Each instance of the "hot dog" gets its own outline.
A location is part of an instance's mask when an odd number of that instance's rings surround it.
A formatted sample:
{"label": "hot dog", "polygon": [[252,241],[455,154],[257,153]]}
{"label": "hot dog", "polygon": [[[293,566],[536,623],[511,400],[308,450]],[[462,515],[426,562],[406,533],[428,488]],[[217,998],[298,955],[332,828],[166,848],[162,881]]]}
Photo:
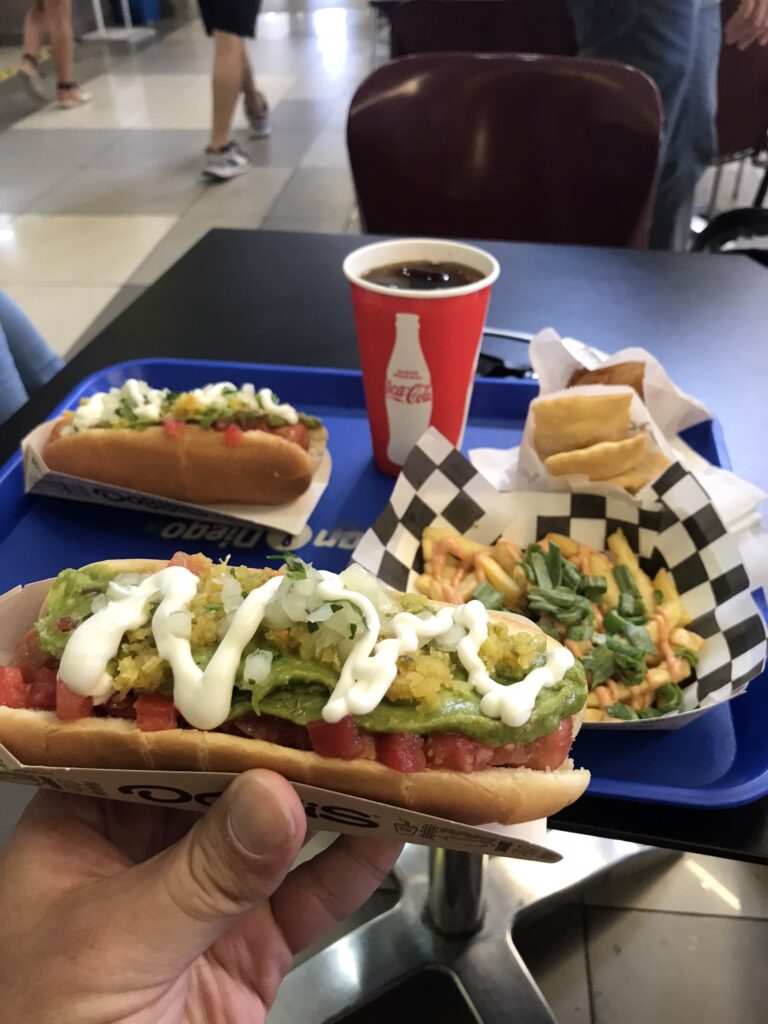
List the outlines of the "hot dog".
{"label": "hot dog", "polygon": [[129,379],[120,387],[84,399],[76,411],[64,413],[53,429],[42,455],[50,469],[102,482],[200,504],[219,502],[277,505],[291,501],[307,490],[325,449],[327,434],[319,419],[297,412],[292,406],[279,402],[270,389],[222,382],[180,393],[150,387],[146,382]]}
{"label": "hot dog", "polygon": [[490,612],[478,601],[457,607],[391,591],[356,565],[339,575],[319,571],[291,556],[280,571],[215,564],[203,556],[178,554],[169,562],[146,560],[105,562],[61,573],[50,589],[34,628],[20,640],[13,665],[0,670],[0,741],[23,763],[35,765],[222,771],[269,767],[290,779],[469,823],[496,821],[511,824],[548,815],[576,800],[588,785],[589,772],[574,769],[568,755],[586,697],[584,672],[571,654],[529,621],[508,612]]}

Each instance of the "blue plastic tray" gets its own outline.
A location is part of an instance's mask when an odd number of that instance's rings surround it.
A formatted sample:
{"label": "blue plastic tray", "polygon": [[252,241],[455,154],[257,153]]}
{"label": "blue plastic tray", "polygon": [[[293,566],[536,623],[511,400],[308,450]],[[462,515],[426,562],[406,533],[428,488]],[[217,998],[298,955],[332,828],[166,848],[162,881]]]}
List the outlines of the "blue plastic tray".
{"label": "blue plastic tray", "polygon": [[[216,558],[227,553],[244,563],[261,564],[266,555],[290,545],[319,566],[338,571],[347,564],[351,550],[387,501],[394,481],[373,467],[360,373],[353,371],[281,367],[267,365],[152,359],[115,365],[88,378],[77,387],[55,412],[75,406],[81,397],[123,382],[129,376],[145,379],[154,386],[185,390],[214,380],[257,381],[273,388],[283,399],[323,418],[329,430],[333,469],[332,480],[302,536],[293,540],[277,531],[214,524],[23,494],[21,456],[13,457],[0,471],[0,593],[18,584],[55,575],[61,568],[110,557],[169,557],[176,549],[201,550]],[[713,710],[679,732],[617,735],[583,730],[576,743],[575,758],[592,770],[591,794],[693,806],[725,807],[751,801],[768,793],[768,745],[764,741],[764,723],[768,717],[768,690],[762,677],[752,682],[747,694]],[[538,388],[532,381],[477,380],[465,440],[465,450],[479,446],[511,447],[519,442],[526,411]],[[710,461],[727,467],[728,460],[717,423],[704,423],[685,432],[685,440]]]}

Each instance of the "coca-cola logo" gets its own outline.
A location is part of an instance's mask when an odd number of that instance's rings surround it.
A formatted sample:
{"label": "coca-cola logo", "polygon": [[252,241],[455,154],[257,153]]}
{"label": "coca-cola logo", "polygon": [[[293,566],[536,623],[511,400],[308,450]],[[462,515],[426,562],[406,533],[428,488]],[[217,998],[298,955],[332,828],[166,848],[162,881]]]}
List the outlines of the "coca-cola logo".
{"label": "coca-cola logo", "polygon": [[394,383],[393,381],[387,379],[386,386],[386,391],[387,397],[399,402],[410,405],[428,403],[432,403],[432,388],[430,384],[416,383],[408,385]]}

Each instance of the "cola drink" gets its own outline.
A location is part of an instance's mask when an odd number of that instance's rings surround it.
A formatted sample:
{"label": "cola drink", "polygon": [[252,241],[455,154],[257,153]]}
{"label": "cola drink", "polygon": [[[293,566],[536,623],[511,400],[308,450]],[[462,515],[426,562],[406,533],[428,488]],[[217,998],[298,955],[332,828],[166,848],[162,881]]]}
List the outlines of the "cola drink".
{"label": "cola drink", "polygon": [[395,342],[386,372],[385,383],[385,401],[389,436],[387,452],[388,459],[397,466],[402,466],[409,452],[430,425],[433,405],[432,381],[429,367],[422,350],[419,334],[419,315],[398,312],[395,317]]}

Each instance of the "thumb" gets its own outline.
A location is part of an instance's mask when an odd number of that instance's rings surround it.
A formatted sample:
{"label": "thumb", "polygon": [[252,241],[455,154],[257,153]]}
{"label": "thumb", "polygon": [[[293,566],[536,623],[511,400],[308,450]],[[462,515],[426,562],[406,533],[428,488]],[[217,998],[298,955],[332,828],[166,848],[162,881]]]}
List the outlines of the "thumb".
{"label": "thumb", "polygon": [[102,909],[112,929],[123,936],[122,949],[134,950],[142,969],[154,974],[183,969],[247,912],[269,898],[284,879],[302,843],[306,826],[302,805],[292,786],[279,776],[269,771],[252,770],[236,778],[216,803],[179,842],[157,856],[111,879]]}

